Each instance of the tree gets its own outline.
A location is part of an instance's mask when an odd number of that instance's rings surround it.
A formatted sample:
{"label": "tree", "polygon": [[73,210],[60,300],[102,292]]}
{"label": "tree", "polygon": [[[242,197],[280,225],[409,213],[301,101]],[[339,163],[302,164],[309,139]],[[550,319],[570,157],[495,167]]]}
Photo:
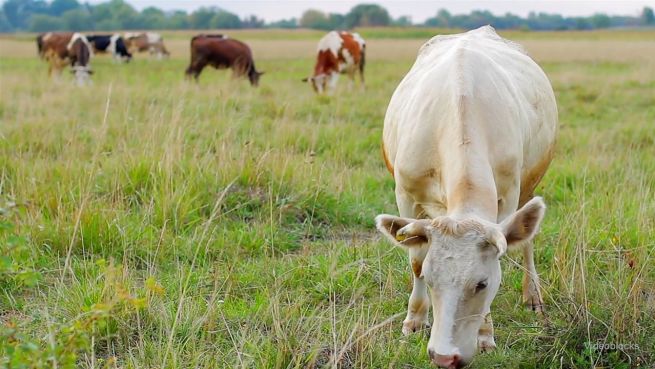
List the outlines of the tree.
{"label": "tree", "polygon": [[141,11],[138,22],[141,26],[138,28],[151,29],[162,29],[167,27],[167,17],[163,11],[155,7],[147,7]]}
{"label": "tree", "polygon": [[610,26],[611,22],[610,17],[605,14],[599,13],[597,13],[592,16],[589,20],[593,28],[607,28]]}
{"label": "tree", "polygon": [[13,30],[12,26],[9,22],[5,15],[3,10],[1,8],[0,11],[0,32],[9,32]]}
{"label": "tree", "polygon": [[191,28],[196,29],[206,29],[210,28],[210,22],[214,16],[216,12],[215,8],[210,8],[202,7],[190,14],[190,24]]}
{"label": "tree", "polygon": [[186,12],[182,11],[174,11],[168,18],[166,22],[166,28],[177,29],[188,29],[190,24],[189,17]]}
{"label": "tree", "polygon": [[64,28],[64,25],[60,18],[44,14],[34,14],[30,19],[30,25],[29,30],[32,32],[44,32],[60,30]]}
{"label": "tree", "polygon": [[290,29],[297,28],[298,26],[298,20],[295,18],[291,18],[289,19],[285,19],[269,23],[267,26],[269,28],[275,28]]}
{"label": "tree", "polygon": [[641,19],[643,24],[646,25],[651,25],[655,24],[655,17],[653,9],[649,7],[644,7],[642,12]]}
{"label": "tree", "polygon": [[447,28],[450,27],[451,19],[451,15],[448,11],[444,9],[440,9],[437,14],[436,17],[427,19],[425,22],[426,26]]}
{"label": "tree", "polygon": [[62,29],[71,31],[94,30],[94,23],[92,17],[90,13],[87,9],[81,8],[70,10],[62,14],[61,18],[62,22]]}
{"label": "tree", "polygon": [[304,28],[323,29],[330,29],[329,24],[327,16],[322,12],[318,10],[309,9],[304,12],[301,17],[299,21],[299,25]]}
{"label": "tree", "polygon": [[575,18],[574,19],[575,25],[575,29],[580,30],[587,30],[591,28],[588,18],[581,17],[577,17]]}
{"label": "tree", "polygon": [[53,0],[49,7],[48,14],[55,16],[59,16],[68,11],[81,7],[77,0]]}
{"label": "tree", "polygon": [[218,29],[236,29],[241,28],[241,21],[238,16],[232,13],[225,11],[220,11],[214,15],[211,19],[209,23],[209,28]]}
{"label": "tree", "polygon": [[407,27],[412,25],[411,17],[409,16],[402,16],[392,21],[392,25],[394,26],[403,27]]}
{"label": "tree", "polygon": [[110,0],[112,1],[101,3],[92,7],[91,15],[95,23],[95,29],[109,30],[130,29],[139,28],[139,13],[129,4],[122,0]]}
{"label": "tree", "polygon": [[340,29],[347,28],[345,24],[345,20],[346,18],[344,15],[336,13],[330,13],[328,16],[327,24],[325,28],[326,29]]}
{"label": "tree", "polygon": [[260,28],[264,27],[265,21],[262,19],[257,18],[255,15],[250,15],[249,17],[245,18],[241,21],[241,27],[244,28]]}
{"label": "tree", "polygon": [[110,2],[112,10],[112,19],[120,23],[122,29],[135,29],[139,28],[139,13],[129,4],[122,0],[111,0]]}
{"label": "tree", "polygon": [[359,4],[351,9],[349,13],[346,16],[346,24],[347,28],[353,28],[359,26],[388,26],[391,19],[386,9],[376,4]]}
{"label": "tree", "polygon": [[2,6],[6,18],[13,28],[19,30],[27,30],[31,25],[31,16],[36,13],[41,14],[47,14],[48,6],[46,2],[42,0],[6,0]]}

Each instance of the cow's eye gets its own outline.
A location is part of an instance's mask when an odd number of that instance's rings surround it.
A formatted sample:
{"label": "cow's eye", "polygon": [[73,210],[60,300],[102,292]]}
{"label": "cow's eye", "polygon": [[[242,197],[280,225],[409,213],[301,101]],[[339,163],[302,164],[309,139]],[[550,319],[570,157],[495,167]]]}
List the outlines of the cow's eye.
{"label": "cow's eye", "polygon": [[478,282],[476,286],[476,293],[486,288],[487,286],[487,280],[483,280],[483,281]]}

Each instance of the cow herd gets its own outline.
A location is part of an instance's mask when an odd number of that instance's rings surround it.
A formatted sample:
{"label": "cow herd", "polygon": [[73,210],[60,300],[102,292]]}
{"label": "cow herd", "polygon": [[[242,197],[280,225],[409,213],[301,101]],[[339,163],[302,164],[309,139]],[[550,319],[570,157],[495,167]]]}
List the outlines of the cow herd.
{"label": "cow herd", "polygon": [[[134,53],[147,51],[160,59],[170,55],[163,42],[161,35],[153,32],[130,32],[123,34],[88,34],[65,32],[48,32],[37,36],[36,40],[39,56],[49,63],[49,74],[59,76],[66,65],[70,65],[78,84],[83,85],[90,81],[91,70],[90,61],[93,53],[110,53],[117,62],[130,62]],[[316,61],[313,74],[301,81],[308,82],[317,93],[328,93],[334,90],[340,74],[347,74],[353,83],[358,73],[363,87],[364,83],[364,74],[366,43],[359,34],[345,31],[331,31],[321,38],[318,44]],[[258,86],[260,76],[264,73],[256,69],[251,49],[247,44],[223,34],[200,34],[193,37],[190,42],[191,58],[185,73],[187,78],[198,79],[200,74],[207,65],[219,69],[232,69],[234,77],[246,77],[253,86]]]}
{"label": "cow herd", "polygon": [[[523,250],[523,301],[536,312],[544,311],[539,281],[534,262],[532,239],[537,233],[545,211],[545,203],[533,193],[551,162],[557,127],[557,108],[552,88],[545,74],[520,46],[497,35],[489,26],[457,35],[436,36],[423,45],[414,64],[393,93],[385,115],[382,149],[383,159],[395,182],[395,195],[400,216],[378,215],[375,225],[391,242],[408,250],[413,286],[402,331],[406,334],[431,327],[427,350],[432,362],[441,368],[456,369],[468,364],[477,352],[492,350],[496,346],[490,308],[501,282],[500,260],[507,251]],[[78,78],[88,78],[91,52],[105,50],[122,60],[129,60],[134,49],[167,54],[160,37],[148,36],[144,38],[112,35],[49,34],[38,37],[39,54],[51,61],[51,68],[61,68],[66,60]],[[332,92],[340,74],[347,74],[353,81],[358,74],[363,86],[366,42],[356,33],[331,31],[319,41],[313,74],[306,79],[317,93]],[[187,77],[196,79],[205,67],[231,68],[236,76],[245,77],[256,87],[263,72],[256,69],[251,50],[245,43],[217,34],[200,34],[191,39],[191,60],[186,72]]]}
{"label": "cow herd", "polygon": [[114,59],[120,62],[129,62],[132,58],[133,53],[147,51],[160,58],[170,55],[163,43],[162,37],[158,34],[149,32],[145,33],[107,34],[97,34],[85,35],[81,33],[63,32],[48,32],[37,36],[36,40],[38,53],[41,58],[47,61],[49,66],[48,74],[58,76],[68,64],[79,85],[85,85],[90,79],[92,72],[90,65],[91,58],[94,53],[110,53]]}

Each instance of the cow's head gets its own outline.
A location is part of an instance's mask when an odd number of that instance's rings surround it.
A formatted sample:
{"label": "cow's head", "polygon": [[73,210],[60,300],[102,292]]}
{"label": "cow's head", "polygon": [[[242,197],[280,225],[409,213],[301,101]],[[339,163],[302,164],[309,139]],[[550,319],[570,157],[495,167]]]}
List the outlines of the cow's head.
{"label": "cow's head", "polygon": [[121,62],[125,63],[129,63],[132,59],[133,55],[128,51],[124,44],[121,44],[121,47],[117,48],[117,59]]}
{"label": "cow's head", "polygon": [[328,83],[328,79],[329,79],[327,74],[321,74],[311,77],[303,78],[302,81],[305,82],[309,82],[316,93],[321,94],[327,91]]}
{"label": "cow's head", "polygon": [[72,67],[71,72],[72,73],[74,74],[76,82],[79,86],[83,86],[91,82],[90,77],[90,75],[94,73],[93,72],[88,66],[81,66],[77,65]]}
{"label": "cow's head", "polygon": [[395,244],[408,248],[426,248],[425,258],[421,261],[420,276],[428,284],[433,311],[433,322],[428,347],[429,356],[434,364],[447,368],[458,368],[470,362],[478,347],[478,333],[486,315],[490,312],[490,306],[499,288],[501,279],[500,258],[509,249],[519,248],[523,242],[531,239],[537,232],[545,211],[545,203],[537,196],[501,223],[497,224],[476,218],[455,218],[448,216],[439,217],[432,220],[418,220],[380,214],[376,219],[377,228]]}
{"label": "cow's head", "polygon": [[254,69],[255,68],[250,68],[252,69],[248,72],[248,77],[251,84],[253,86],[257,87],[259,82],[260,77],[266,72],[259,72]]}

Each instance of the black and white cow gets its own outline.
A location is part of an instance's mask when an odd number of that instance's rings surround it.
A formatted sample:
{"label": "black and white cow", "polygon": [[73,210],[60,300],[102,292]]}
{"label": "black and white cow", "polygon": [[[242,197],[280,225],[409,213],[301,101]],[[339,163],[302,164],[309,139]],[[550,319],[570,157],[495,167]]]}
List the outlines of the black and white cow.
{"label": "black and white cow", "polygon": [[132,55],[128,50],[122,37],[118,34],[102,34],[100,35],[88,35],[87,38],[96,53],[111,53],[114,58],[118,61],[130,62]]}

